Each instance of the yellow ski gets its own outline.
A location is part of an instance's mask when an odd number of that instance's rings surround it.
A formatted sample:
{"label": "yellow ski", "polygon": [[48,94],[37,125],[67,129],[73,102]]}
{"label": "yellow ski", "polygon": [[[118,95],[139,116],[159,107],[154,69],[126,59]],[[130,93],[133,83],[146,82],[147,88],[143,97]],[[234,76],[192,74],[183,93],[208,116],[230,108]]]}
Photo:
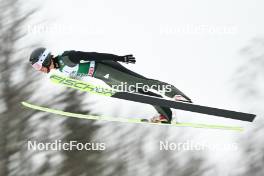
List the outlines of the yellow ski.
{"label": "yellow ski", "polygon": [[86,119],[93,120],[97,120],[114,122],[118,122],[135,123],[143,124],[160,125],[170,126],[181,127],[189,127],[198,128],[213,129],[226,130],[239,131],[243,131],[243,129],[242,127],[234,126],[228,126],[218,125],[206,124],[186,123],[179,123],[173,122],[170,124],[158,123],[154,123],[143,121],[141,120],[143,119],[125,118],[118,118],[101,116],[89,115],[80,114],[76,113],[67,112],[59,110],[49,108],[35,105],[26,102],[22,102],[22,105],[28,108],[45,112],[47,112],[59,115],[70,117]]}

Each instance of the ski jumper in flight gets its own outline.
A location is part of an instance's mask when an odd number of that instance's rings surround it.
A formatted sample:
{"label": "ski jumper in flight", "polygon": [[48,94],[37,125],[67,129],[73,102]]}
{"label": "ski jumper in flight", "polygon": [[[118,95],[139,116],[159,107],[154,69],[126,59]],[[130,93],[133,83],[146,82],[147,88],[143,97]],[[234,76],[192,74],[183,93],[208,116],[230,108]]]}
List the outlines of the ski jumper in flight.
{"label": "ski jumper in flight", "polygon": [[[80,76],[90,76],[101,80],[111,87],[119,86],[125,89],[124,86],[128,86],[134,90],[128,90],[141,94],[159,97],[163,97],[165,96],[172,99],[176,101],[181,101],[185,102],[192,103],[191,99],[174,86],[170,84],[160,81],[154,79],[150,79],[143,76],[128,69],[118,62],[129,63],[135,63],[136,61],[134,55],[128,55],[120,56],[112,54],[92,52],[74,51],[75,50],[68,51],[64,51],[62,54],[55,56],[46,48],[37,48],[31,53],[30,58],[31,65],[37,70],[45,73],[49,73],[53,69],[61,71],[64,75],[73,77]],[[172,119],[172,113],[171,109],[167,107],[157,106],[153,106],[156,110],[159,113],[151,119],[151,122],[158,123],[170,123]]]}

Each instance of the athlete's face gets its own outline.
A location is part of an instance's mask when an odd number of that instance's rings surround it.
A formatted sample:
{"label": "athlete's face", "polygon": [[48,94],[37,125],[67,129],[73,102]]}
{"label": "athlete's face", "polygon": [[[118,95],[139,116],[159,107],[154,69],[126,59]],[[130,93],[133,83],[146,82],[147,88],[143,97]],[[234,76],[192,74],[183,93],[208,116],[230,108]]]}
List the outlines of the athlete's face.
{"label": "athlete's face", "polygon": [[49,73],[51,69],[55,69],[54,63],[52,58],[51,63],[51,64],[49,68],[41,66],[37,68],[33,65],[34,68],[39,71],[45,73]]}
{"label": "athlete's face", "polygon": [[47,68],[42,66],[40,70],[38,70],[44,73],[49,73],[50,70]]}

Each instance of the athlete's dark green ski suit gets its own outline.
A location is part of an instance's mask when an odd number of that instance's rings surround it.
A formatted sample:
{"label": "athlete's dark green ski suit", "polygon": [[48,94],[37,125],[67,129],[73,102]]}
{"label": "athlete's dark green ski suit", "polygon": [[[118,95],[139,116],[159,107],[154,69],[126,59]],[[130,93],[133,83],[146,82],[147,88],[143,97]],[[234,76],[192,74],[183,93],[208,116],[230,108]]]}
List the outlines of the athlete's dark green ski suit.
{"label": "athlete's dark green ski suit", "polygon": [[[95,78],[99,79],[103,81],[111,87],[124,85],[121,87],[126,90],[128,90],[124,88],[130,86],[130,91],[132,87],[134,92],[160,97],[162,96],[156,92],[156,91],[160,92],[163,87],[163,95],[172,98],[176,95],[180,95],[190,102],[192,100],[182,93],[182,92],[172,85],[167,83],[152,79],[147,78],[132,71],[126,68],[117,62],[135,63],[135,59],[132,55],[120,56],[109,54],[92,52],[72,51],[65,51],[63,54],[56,56],[54,60],[56,66],[61,72],[74,76],[91,76]],[[166,116],[170,121],[172,117],[172,111],[166,107],[154,106],[155,109],[161,114]],[[153,89],[154,91],[144,89],[147,87]],[[171,91],[165,91],[169,89]]]}

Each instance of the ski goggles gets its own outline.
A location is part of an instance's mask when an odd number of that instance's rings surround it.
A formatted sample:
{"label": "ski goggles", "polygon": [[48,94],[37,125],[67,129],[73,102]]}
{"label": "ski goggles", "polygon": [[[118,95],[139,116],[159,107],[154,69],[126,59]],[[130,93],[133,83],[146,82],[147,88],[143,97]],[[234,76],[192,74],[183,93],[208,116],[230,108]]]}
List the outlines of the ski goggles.
{"label": "ski goggles", "polygon": [[47,48],[39,57],[37,62],[32,65],[33,68],[38,71],[41,70],[42,67],[44,62],[49,54],[50,52]]}

